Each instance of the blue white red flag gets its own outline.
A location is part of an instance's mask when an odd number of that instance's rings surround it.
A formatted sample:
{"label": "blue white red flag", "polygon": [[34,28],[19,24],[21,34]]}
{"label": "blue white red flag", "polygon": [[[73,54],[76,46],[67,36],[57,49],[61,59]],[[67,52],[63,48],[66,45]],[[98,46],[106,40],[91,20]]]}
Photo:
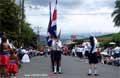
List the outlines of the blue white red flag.
{"label": "blue white red flag", "polygon": [[54,9],[52,19],[51,16],[51,0],[49,4],[50,10],[50,18],[47,32],[48,32],[47,42],[48,46],[51,46],[52,42],[52,37],[56,37],[57,35],[57,31],[56,33],[57,29],[57,23],[56,25],[57,16],[57,0],[56,0],[56,4]]}

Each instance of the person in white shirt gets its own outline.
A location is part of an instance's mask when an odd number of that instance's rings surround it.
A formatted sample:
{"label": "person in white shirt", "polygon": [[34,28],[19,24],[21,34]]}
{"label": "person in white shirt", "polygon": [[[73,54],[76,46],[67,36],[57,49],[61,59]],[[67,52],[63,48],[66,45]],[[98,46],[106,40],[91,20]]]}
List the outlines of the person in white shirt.
{"label": "person in white shirt", "polygon": [[23,63],[29,63],[30,62],[30,58],[28,54],[28,51],[26,49],[22,49],[22,51],[24,54],[21,61]]}
{"label": "person in white shirt", "polygon": [[89,65],[89,69],[88,76],[92,75],[92,74],[96,76],[98,75],[97,72],[96,64],[98,63],[98,60],[96,52],[96,47],[97,43],[95,41],[95,37],[91,36],[89,37],[90,43],[90,50],[88,55]]}
{"label": "person in white shirt", "polygon": [[80,44],[81,45],[77,47],[77,54],[80,59],[84,58],[83,57],[83,54],[84,50],[83,46]]}
{"label": "person in white shirt", "polygon": [[85,58],[88,58],[89,48],[89,43],[86,43],[84,47],[85,52],[84,56],[85,54]]}
{"label": "person in white shirt", "polygon": [[116,58],[120,57],[120,47],[118,46],[117,45],[114,49],[114,58]]}
{"label": "person in white shirt", "polygon": [[72,56],[78,56],[76,54],[75,47],[73,47],[72,50]]}
{"label": "person in white shirt", "polygon": [[61,74],[61,59],[62,49],[63,45],[62,47],[62,42],[57,38],[59,37],[54,37],[52,41],[51,51],[52,49],[51,53],[51,57],[53,61],[54,68],[53,72],[56,74],[57,73]]}
{"label": "person in white shirt", "polygon": [[84,59],[85,63],[88,63],[88,58],[89,50],[90,46],[88,42],[86,42],[84,46]]}

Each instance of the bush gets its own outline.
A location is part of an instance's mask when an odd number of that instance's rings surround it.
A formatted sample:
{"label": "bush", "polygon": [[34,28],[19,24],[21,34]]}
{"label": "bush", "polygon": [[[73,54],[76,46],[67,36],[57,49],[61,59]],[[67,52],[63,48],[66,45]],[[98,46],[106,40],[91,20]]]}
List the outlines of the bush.
{"label": "bush", "polygon": [[120,32],[115,34],[112,36],[112,41],[116,43],[116,45],[120,46]]}

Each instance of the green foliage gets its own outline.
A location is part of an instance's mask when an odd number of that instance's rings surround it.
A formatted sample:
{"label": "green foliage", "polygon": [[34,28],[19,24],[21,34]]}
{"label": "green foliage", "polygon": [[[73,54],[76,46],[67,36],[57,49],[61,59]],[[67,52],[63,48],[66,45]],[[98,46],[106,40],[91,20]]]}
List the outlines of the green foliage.
{"label": "green foliage", "polygon": [[33,40],[34,36],[35,38],[36,36],[35,32],[34,34],[32,28],[30,28],[30,24],[29,24],[25,22],[24,21],[21,31],[22,29],[21,38],[26,46],[32,44],[30,43],[35,43],[37,42]]}
{"label": "green foliage", "polygon": [[112,41],[116,43],[116,45],[120,46],[120,32],[115,34],[112,36]]}
{"label": "green foliage", "polygon": [[115,5],[115,9],[112,14],[112,17],[114,17],[113,21],[115,24],[115,26],[120,26],[120,0],[116,0]]}
{"label": "green foliage", "polygon": [[21,10],[20,12],[20,7],[15,4],[15,3],[10,0],[0,0],[0,31],[15,31],[19,26],[20,19],[19,18],[20,14]]}
{"label": "green foliage", "polygon": [[116,0],[115,3],[115,5],[116,3],[115,8],[120,8],[120,0]]}
{"label": "green foliage", "polygon": [[107,40],[106,40],[100,43],[100,47],[106,48],[110,45],[108,44],[113,40],[111,39]]}
{"label": "green foliage", "polygon": [[69,44],[68,47],[70,50],[76,45],[79,45],[83,43],[84,41],[84,39],[80,39],[78,40],[73,40],[74,43]]}
{"label": "green foliage", "polygon": [[80,40],[76,40],[72,41],[77,43],[75,44],[81,44],[85,41],[82,39],[78,39]]}
{"label": "green foliage", "polygon": [[112,35],[110,36],[112,36],[111,39],[104,40],[104,41],[100,43],[100,46],[105,48],[111,45],[108,43],[113,42],[117,43],[115,44],[119,46],[120,46],[120,32]]}
{"label": "green foliage", "polygon": [[[22,43],[26,45],[33,44],[33,45],[36,44],[36,41],[32,39],[35,39],[36,35],[33,31],[31,27],[30,29],[30,24],[28,24],[25,20],[25,14],[23,14],[24,18],[23,17],[23,21],[21,21],[21,14],[22,8],[21,10],[20,6],[16,5],[14,2],[14,0],[0,0],[0,32],[6,32],[7,36],[8,36],[8,38],[15,42],[16,45],[20,45],[17,43]],[[19,33],[19,29],[21,26],[21,34]]]}

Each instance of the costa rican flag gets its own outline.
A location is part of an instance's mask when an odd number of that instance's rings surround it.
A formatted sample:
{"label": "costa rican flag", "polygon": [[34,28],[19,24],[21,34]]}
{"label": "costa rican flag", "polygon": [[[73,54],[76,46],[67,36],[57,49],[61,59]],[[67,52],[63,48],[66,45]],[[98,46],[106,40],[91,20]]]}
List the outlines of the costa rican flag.
{"label": "costa rican flag", "polygon": [[49,2],[50,10],[50,18],[48,28],[48,32],[47,30],[48,34],[47,41],[48,46],[51,46],[52,42],[52,37],[56,37],[57,35],[57,31],[56,33],[57,29],[57,23],[56,25],[57,16],[57,0],[56,0],[56,4],[54,9],[52,19],[51,16],[51,1]]}

